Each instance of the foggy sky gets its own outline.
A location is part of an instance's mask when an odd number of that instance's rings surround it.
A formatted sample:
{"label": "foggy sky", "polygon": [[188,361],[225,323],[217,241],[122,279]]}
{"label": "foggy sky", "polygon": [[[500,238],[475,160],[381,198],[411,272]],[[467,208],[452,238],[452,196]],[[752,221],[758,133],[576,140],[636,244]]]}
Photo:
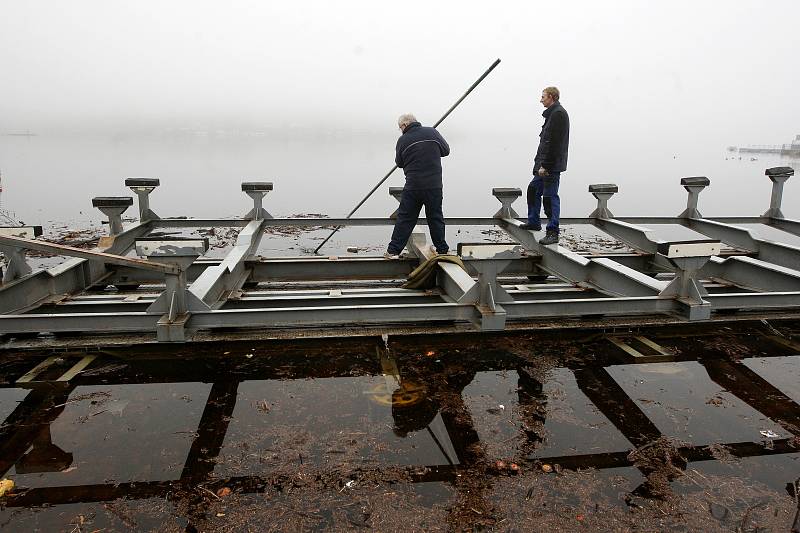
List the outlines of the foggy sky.
{"label": "foggy sky", "polygon": [[539,90],[546,85],[558,85],[576,131],[587,140],[598,138],[623,144],[654,136],[702,136],[727,144],[788,142],[800,129],[800,84],[798,78],[800,2],[493,2],[348,2],[306,1],[284,2],[240,1],[235,2],[79,0],[74,1],[0,0],[0,133],[19,130],[132,129],[191,127],[258,129],[291,127],[303,129],[346,128],[370,132],[392,128],[399,113],[413,111],[424,122],[432,124],[496,57],[504,62],[446,123],[453,132],[495,131],[528,132],[540,124]]}

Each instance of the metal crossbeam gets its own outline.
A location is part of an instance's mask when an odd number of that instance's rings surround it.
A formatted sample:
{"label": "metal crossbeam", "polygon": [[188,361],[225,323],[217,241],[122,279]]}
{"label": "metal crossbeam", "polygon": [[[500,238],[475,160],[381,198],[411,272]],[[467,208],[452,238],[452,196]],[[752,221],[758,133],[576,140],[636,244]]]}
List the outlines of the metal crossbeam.
{"label": "metal crossbeam", "polygon": [[7,315],[0,315],[0,333],[30,333],[53,332],[91,332],[95,331],[110,332],[155,332],[158,315],[148,314],[144,312],[135,312],[121,313],[106,313],[31,314]]}
{"label": "metal crossbeam", "polygon": [[[88,260],[83,258],[72,258],[55,267],[33,273],[25,277],[3,286],[0,290],[0,312],[4,314],[28,310],[55,297],[76,293],[98,282],[111,273],[105,262]],[[136,238],[146,235],[151,229],[150,223],[144,223],[132,227],[115,236],[103,238],[97,251],[120,256],[130,250]],[[0,332],[6,331],[0,328]]]}
{"label": "metal crossbeam", "polygon": [[[418,264],[418,259],[403,258],[386,262],[382,257],[368,256],[339,256],[337,257],[274,257],[263,259],[253,259],[245,261],[245,268],[251,272],[247,282],[334,281],[359,280],[389,280],[405,278]],[[594,259],[607,258],[638,271],[648,273],[662,272],[662,268],[652,267],[652,256],[640,253],[621,253],[593,254],[579,253]],[[118,283],[141,283],[150,284],[163,282],[163,276],[152,273],[117,266],[106,282],[110,284]],[[504,276],[521,276],[529,275],[540,261],[538,254],[512,260],[503,272]],[[201,257],[186,270],[187,281],[191,282],[197,279],[207,268],[218,266],[222,260]],[[478,276],[471,260],[465,260],[465,266],[470,276]]]}
{"label": "metal crossbeam", "polygon": [[0,236],[0,244],[7,246],[13,246],[23,249],[32,250],[71,257],[93,260],[106,264],[117,265],[163,273],[175,274],[179,271],[176,267],[160,263],[125,257],[120,255],[77,248],[58,244],[11,236]]}
{"label": "metal crossbeam", "polygon": [[764,224],[775,227],[781,230],[796,236],[800,236],[800,221],[796,220],[781,218],[766,218],[763,222]]}
{"label": "metal crossbeam", "polygon": [[723,258],[713,257],[701,270],[704,277],[729,281],[739,286],[756,290],[770,292],[793,291],[800,290],[800,271],[783,267],[745,256]]}
{"label": "metal crossbeam", "polygon": [[189,290],[197,299],[205,305],[206,309],[192,308],[190,305],[190,311],[220,308],[224,304],[225,294],[237,289],[245,282],[249,273],[245,265],[246,260],[250,258],[257,248],[263,235],[264,219],[251,220],[246,227],[240,232],[233,248],[225,258],[218,266],[207,268],[191,285]]}
{"label": "metal crossbeam", "polygon": [[[438,284],[446,295],[454,302],[472,304],[477,303],[479,296],[479,289],[478,285],[467,272],[457,265],[450,263],[438,263]],[[433,257],[434,254],[426,244],[424,234],[413,234],[408,244],[408,248],[423,262]]]}
{"label": "metal crossbeam", "polygon": [[541,255],[540,268],[560,278],[573,283],[589,286],[609,295],[626,296],[655,296],[667,285],[646,275],[608,259],[589,259],[561,246],[540,246],[531,232],[520,228],[520,223],[513,219],[502,219],[501,227],[513,238],[528,250]]}
{"label": "metal crossbeam", "polygon": [[719,240],[729,245],[754,252],[758,259],[788,268],[796,268],[800,263],[800,247],[770,241],[754,237],[750,230],[706,219],[685,218],[681,220],[682,225],[699,233]]}
{"label": "metal crossbeam", "polygon": [[569,317],[631,315],[655,315],[682,311],[682,306],[677,300],[655,296],[647,297],[616,297],[553,299],[521,300],[504,304],[504,308],[509,318],[517,319],[554,317]]}
{"label": "metal crossbeam", "polygon": [[373,324],[402,323],[415,322],[434,323],[438,321],[472,321],[478,318],[476,308],[472,305],[449,303],[441,303],[394,305],[342,306],[271,308],[237,310],[220,309],[212,311],[193,313],[186,327],[201,329],[227,328],[286,327],[334,325],[350,325],[363,326]]}
{"label": "metal crossbeam", "polygon": [[790,292],[750,293],[716,294],[710,294],[704,297],[711,303],[713,310],[730,309],[734,310],[745,309],[757,310],[762,309],[775,309],[779,308],[788,309],[795,309],[800,308],[800,291],[794,291]]}
{"label": "metal crossbeam", "polygon": [[[397,221],[389,217],[356,217],[349,219],[342,218],[310,217],[304,218],[273,218],[264,221],[266,227],[276,227],[281,226],[290,227],[317,228],[342,225],[355,227],[376,226],[393,226]],[[150,221],[155,229],[228,227],[233,228],[246,226],[250,221],[245,219],[233,218],[216,218],[212,219],[179,217],[181,218],[167,218]],[[762,224],[778,226],[785,223],[789,228],[800,222],[788,219],[775,219],[759,216],[706,217],[703,219],[728,224]],[[683,218],[677,217],[617,216],[613,220],[634,224],[649,225],[680,225]],[[501,219],[490,217],[445,217],[446,226],[486,226],[497,225]],[[593,225],[593,217],[562,217],[560,221],[562,225]],[[422,217],[417,224],[426,227],[427,221]]]}

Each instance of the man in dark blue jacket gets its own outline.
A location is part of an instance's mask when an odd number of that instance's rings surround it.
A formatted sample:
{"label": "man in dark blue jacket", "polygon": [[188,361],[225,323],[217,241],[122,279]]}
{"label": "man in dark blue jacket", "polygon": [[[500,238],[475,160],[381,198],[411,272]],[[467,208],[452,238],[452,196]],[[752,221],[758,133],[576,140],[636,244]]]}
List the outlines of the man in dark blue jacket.
{"label": "man in dark blue jacket", "polygon": [[444,254],[450,250],[445,240],[445,226],[442,208],[442,173],[441,158],[450,154],[450,147],[435,128],[422,126],[412,114],[404,114],[399,117],[398,125],[402,133],[396,144],[396,163],[399,168],[403,168],[406,178],[395,225],[385,257],[396,258],[405,247],[416,223],[423,204],[431,237],[437,253]]}
{"label": "man in dark blue jacket", "polygon": [[545,237],[538,242],[543,245],[557,244],[559,239],[560,199],[558,195],[560,175],[567,167],[569,136],[569,116],[560,103],[560,91],[555,87],[548,87],[543,90],[540,101],[546,108],[542,115],[545,119],[540,135],[540,141],[534,161],[533,173],[534,177],[527,188],[528,222],[520,227],[535,231],[541,230],[540,215],[542,204],[548,220]]}

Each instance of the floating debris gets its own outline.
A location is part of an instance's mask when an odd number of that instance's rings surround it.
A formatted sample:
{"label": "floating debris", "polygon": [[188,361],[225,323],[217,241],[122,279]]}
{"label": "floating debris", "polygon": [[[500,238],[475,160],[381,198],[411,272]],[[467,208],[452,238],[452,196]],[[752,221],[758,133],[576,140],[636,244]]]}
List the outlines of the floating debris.
{"label": "floating debris", "polygon": [[0,480],[0,497],[2,497],[7,493],[14,489],[15,483],[13,480],[4,478],[5,479]]}

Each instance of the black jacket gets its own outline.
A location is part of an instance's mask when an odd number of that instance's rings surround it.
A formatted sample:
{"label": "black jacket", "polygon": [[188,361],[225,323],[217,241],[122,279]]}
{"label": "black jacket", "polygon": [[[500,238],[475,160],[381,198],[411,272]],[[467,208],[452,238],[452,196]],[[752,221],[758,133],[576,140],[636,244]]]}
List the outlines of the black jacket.
{"label": "black jacket", "polygon": [[410,190],[442,188],[442,176],[441,157],[449,156],[450,150],[449,146],[442,136],[433,127],[424,127],[417,121],[408,126],[398,140],[396,147],[396,163],[398,167],[403,168],[406,178],[405,188]]}
{"label": "black jacket", "polygon": [[534,161],[533,174],[537,172],[541,166],[549,172],[562,172],[566,170],[567,166],[569,135],[569,117],[566,111],[559,102],[555,102],[541,114],[545,119],[540,135],[540,141]]}

